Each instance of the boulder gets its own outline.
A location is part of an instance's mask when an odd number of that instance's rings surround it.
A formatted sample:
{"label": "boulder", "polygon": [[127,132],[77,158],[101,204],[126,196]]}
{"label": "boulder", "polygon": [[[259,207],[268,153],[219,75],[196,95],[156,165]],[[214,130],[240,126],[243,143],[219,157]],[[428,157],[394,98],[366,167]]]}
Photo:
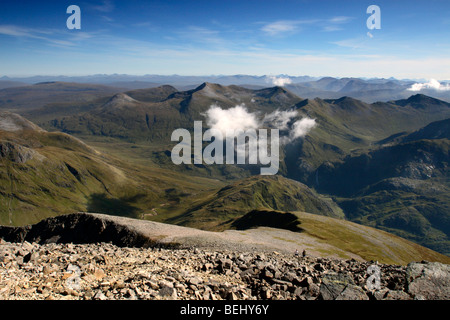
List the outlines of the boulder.
{"label": "boulder", "polygon": [[450,300],[450,265],[433,262],[424,262],[418,263],[414,262],[409,264],[406,271],[407,279],[408,293],[415,297],[416,299],[435,300]]}

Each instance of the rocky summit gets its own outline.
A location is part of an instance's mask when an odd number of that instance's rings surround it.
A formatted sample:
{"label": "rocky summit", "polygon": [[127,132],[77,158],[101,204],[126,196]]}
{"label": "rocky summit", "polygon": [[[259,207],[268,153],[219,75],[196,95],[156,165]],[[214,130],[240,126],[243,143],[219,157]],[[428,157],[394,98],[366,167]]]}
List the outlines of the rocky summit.
{"label": "rocky summit", "polygon": [[[0,299],[29,300],[75,299],[86,300],[112,300],[135,299],[160,300],[353,300],[445,300],[450,298],[450,265],[426,261],[410,263],[406,266],[400,266],[350,260],[340,260],[314,257],[302,252],[290,254],[275,252],[242,252],[229,250],[177,249],[150,247],[126,247],[104,242],[86,244],[21,242],[15,243],[0,240]],[[374,269],[379,271],[377,279]]]}

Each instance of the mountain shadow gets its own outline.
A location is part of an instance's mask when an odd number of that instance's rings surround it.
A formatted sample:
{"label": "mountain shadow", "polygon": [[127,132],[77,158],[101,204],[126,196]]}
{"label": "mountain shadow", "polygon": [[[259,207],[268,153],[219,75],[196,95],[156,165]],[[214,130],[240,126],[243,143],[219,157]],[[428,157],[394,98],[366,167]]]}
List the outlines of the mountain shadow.
{"label": "mountain shadow", "polygon": [[243,216],[234,221],[230,226],[238,230],[242,230],[260,227],[267,227],[284,229],[296,232],[300,232],[304,230],[299,227],[300,223],[301,223],[296,215],[288,212],[284,212],[271,210],[260,209],[258,210],[253,210],[249,212]]}
{"label": "mountain shadow", "polygon": [[124,198],[110,198],[104,193],[96,193],[91,195],[88,201],[88,206],[87,208],[88,212],[104,213],[105,214],[121,216],[130,217],[137,217],[138,208],[129,204],[134,199]]}

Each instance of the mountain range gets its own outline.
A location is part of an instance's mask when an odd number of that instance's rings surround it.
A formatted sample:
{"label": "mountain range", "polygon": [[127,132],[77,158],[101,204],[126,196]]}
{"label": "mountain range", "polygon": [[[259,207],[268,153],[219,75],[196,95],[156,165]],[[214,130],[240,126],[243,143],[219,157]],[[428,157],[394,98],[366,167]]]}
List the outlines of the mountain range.
{"label": "mountain range", "polygon": [[[87,76],[43,76],[21,77],[17,78],[4,76],[0,78],[0,89],[49,82],[62,82],[84,84],[100,85],[127,90],[145,89],[165,85],[170,85],[181,91],[194,89],[205,82],[216,83],[224,86],[235,85],[251,89],[260,89],[272,86],[282,86],[300,97],[312,99],[318,97],[325,99],[337,99],[343,96],[350,96],[368,103],[404,99],[415,93],[419,93],[450,102],[449,80],[441,82],[441,88],[436,88],[437,81],[420,79],[369,78],[342,77],[344,78],[279,75],[264,75],[260,76],[248,75],[220,75],[198,76],[166,75],[143,75],[137,76],[122,74],[100,74]],[[420,88],[414,89],[414,84],[419,84]],[[432,85],[427,85],[433,81]],[[419,90],[415,92],[411,89]]]}
{"label": "mountain range", "polygon": [[[331,78],[309,79],[282,87],[264,87],[254,83],[243,86],[206,82],[184,91],[172,85],[129,90],[125,87],[62,82],[42,83],[0,89],[0,113],[1,173],[1,224],[23,225],[36,222],[46,217],[79,211],[87,211],[119,215],[216,231],[237,228],[255,219],[255,211],[308,212],[344,221],[348,220],[392,233],[449,256],[450,208],[448,168],[450,103],[424,94],[411,94],[407,89],[413,82],[390,80],[335,79]],[[271,177],[260,176],[253,165],[174,165],[169,158],[174,142],[170,140],[171,133],[178,128],[193,129],[193,120],[208,121],[207,111],[214,105],[225,111],[242,105],[249,115],[260,120],[277,117],[269,126],[280,125],[286,141],[281,147],[280,171],[278,175]],[[296,139],[287,139],[295,123],[305,118],[314,119],[316,125]],[[387,101],[367,102],[356,98],[374,90],[381,92],[396,91]],[[324,93],[320,98],[303,96],[297,90],[308,90]],[[330,97],[325,92],[334,92],[338,96]],[[361,94],[340,95],[345,92]],[[243,77],[247,83],[251,77]]]}

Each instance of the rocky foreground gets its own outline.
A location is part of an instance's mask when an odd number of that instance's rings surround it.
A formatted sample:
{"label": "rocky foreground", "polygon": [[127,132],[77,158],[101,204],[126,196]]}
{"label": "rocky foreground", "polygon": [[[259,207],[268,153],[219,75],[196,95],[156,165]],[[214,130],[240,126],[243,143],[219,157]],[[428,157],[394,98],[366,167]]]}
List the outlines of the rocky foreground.
{"label": "rocky foreground", "polygon": [[[109,243],[76,244],[70,243],[50,243],[42,244],[31,242],[12,243],[0,239],[0,299],[67,299],[100,300],[145,299],[158,300],[162,299],[199,300],[254,300],[259,299],[292,300],[370,300],[409,300],[413,299],[450,300],[450,265],[426,262],[411,263],[407,266],[386,265],[352,260],[337,260],[298,255],[273,252],[244,252],[196,249],[176,249],[129,247],[122,247]],[[379,277],[372,271],[379,267]]]}

